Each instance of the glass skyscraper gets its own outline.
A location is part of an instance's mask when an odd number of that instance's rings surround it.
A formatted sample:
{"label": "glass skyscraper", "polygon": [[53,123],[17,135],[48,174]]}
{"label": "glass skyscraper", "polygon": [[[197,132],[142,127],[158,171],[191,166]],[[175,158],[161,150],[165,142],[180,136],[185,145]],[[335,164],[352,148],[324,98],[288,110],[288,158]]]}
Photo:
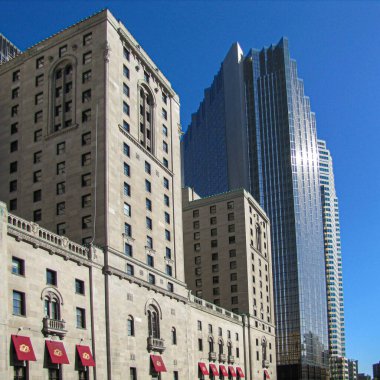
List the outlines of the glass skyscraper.
{"label": "glass skyscraper", "polygon": [[319,171],[321,194],[323,216],[324,238],[324,244],[326,268],[327,301],[328,307],[328,325],[331,380],[343,380],[348,379],[348,365],[345,350],[345,335],[344,312],[342,265],[339,212],[338,199],[336,194],[333,167],[333,161],[329,150],[327,149],[326,142],[322,140],[318,140],[319,158]]}
{"label": "glass skyscraper", "polygon": [[5,37],[0,33],[0,64],[4,63],[15,57],[16,55],[20,53],[20,50],[14,45]]}
{"label": "glass skyscraper", "polygon": [[[252,50],[245,56],[237,43],[232,46],[210,88],[205,91],[206,95],[199,109],[193,116],[182,146],[185,185],[192,187],[202,196],[242,187],[250,191],[270,217],[272,230],[272,246],[277,344],[278,379],[284,380],[299,379],[326,379],[328,375],[328,341],[324,249],[318,151],[315,116],[311,111],[309,98],[305,96],[303,82],[298,78],[296,62],[290,58],[287,39],[282,39],[277,45],[259,50]],[[223,135],[222,142],[215,141]]]}

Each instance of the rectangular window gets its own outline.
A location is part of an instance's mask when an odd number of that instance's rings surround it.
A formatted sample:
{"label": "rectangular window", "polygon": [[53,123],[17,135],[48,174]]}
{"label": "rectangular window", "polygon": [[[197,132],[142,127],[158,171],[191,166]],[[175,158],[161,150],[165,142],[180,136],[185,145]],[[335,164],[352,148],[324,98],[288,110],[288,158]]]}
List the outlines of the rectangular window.
{"label": "rectangular window", "polygon": [[132,235],[132,226],[130,224],[126,223],[124,223],[124,234],[129,237],[133,236]]}
{"label": "rectangular window", "polygon": [[23,276],[25,275],[25,264],[24,260],[21,259],[16,257],[12,257],[12,274]]}
{"label": "rectangular window", "polygon": [[131,264],[127,264],[127,266],[126,271],[128,275],[133,276],[134,274],[134,268]]}
{"label": "rectangular window", "polygon": [[168,189],[169,189],[169,180],[168,179],[164,177],[163,182],[165,188]]}
{"label": "rectangular window", "polygon": [[15,87],[12,91],[12,96],[11,94],[12,99],[15,99],[19,97],[20,89],[18,86],[16,89]]}
{"label": "rectangular window", "polygon": [[87,216],[82,217],[82,229],[86,229],[91,228],[92,220],[92,219],[91,215],[87,215]]}
{"label": "rectangular window", "polygon": [[125,182],[124,183],[124,195],[126,196],[130,196],[131,194],[131,188],[129,184]]}
{"label": "rectangular window", "polygon": [[83,45],[86,46],[90,45],[92,42],[92,33],[88,33],[83,36]]}
{"label": "rectangular window", "polygon": [[44,76],[45,75],[41,74],[35,77],[35,86],[37,87],[42,86],[42,85],[44,82]]}
{"label": "rectangular window", "polygon": [[167,169],[169,167],[169,163],[167,159],[165,158],[163,158],[163,164]]}
{"label": "rectangular window", "polygon": [[128,97],[130,96],[130,92],[129,88],[127,84],[123,83],[123,94]]}
{"label": "rectangular window", "polygon": [[166,265],[166,273],[168,276],[172,276],[172,266],[168,265]]}
{"label": "rectangular window", "polygon": [[234,213],[229,213],[228,216],[228,221],[233,221],[234,219]]}
{"label": "rectangular window", "polygon": [[218,241],[216,240],[211,240],[211,247],[214,248],[218,246]]}
{"label": "rectangular window", "polygon": [[65,235],[66,233],[66,223],[62,222],[64,223],[61,223],[57,224],[57,234],[61,236]]}
{"label": "rectangular window", "polygon": [[11,125],[11,135],[12,135],[18,132],[18,124],[17,122],[12,124]]}
{"label": "rectangular window", "polygon": [[91,185],[91,173],[85,173],[87,174],[83,174],[81,178],[82,187],[92,186]]}
{"label": "rectangular window", "polygon": [[65,153],[65,142],[60,142],[62,143],[58,143],[56,147],[56,154],[59,155]]}
{"label": "rectangular window", "polygon": [[129,218],[131,215],[131,207],[128,203],[124,203],[124,215],[128,216]]}
{"label": "rectangular window", "polygon": [[43,67],[44,65],[44,57],[42,56],[43,57],[39,57],[36,61],[36,68],[38,69]]}
{"label": "rectangular window", "polygon": [[85,329],[86,327],[86,322],[85,309],[84,309],[77,307],[76,310],[76,327],[79,328]]}
{"label": "rectangular window", "polygon": [[130,54],[129,50],[125,47],[123,47],[123,57],[127,60],[129,61],[130,59]]}
{"label": "rectangular window", "polygon": [[37,151],[39,152],[35,152],[34,155],[34,163],[37,164],[35,163],[40,163],[42,158],[42,151]]}
{"label": "rectangular window", "polygon": [[57,175],[64,174],[65,172],[65,161],[58,163],[57,164],[56,169],[56,173]]}
{"label": "rectangular window", "polygon": [[149,164],[146,160],[145,162],[145,171],[146,173],[151,174],[151,167],[150,162]]}
{"label": "rectangular window", "polygon": [[162,116],[166,121],[167,119],[167,112],[163,107],[162,109]]}
{"label": "rectangular window", "polygon": [[88,52],[83,54],[83,64],[87,64],[91,63],[92,59],[92,52],[90,51]]}
{"label": "rectangular window", "polygon": [[133,256],[133,252],[132,245],[131,245],[127,243],[125,243],[124,250],[124,254],[125,252],[126,256],[132,257]]}
{"label": "rectangular window", "polygon": [[11,141],[10,148],[10,152],[14,152],[18,150],[18,141],[16,140],[12,142]]}
{"label": "rectangular window", "polygon": [[168,242],[169,241],[171,240],[171,236],[170,231],[166,230],[165,231],[165,238]]}
{"label": "rectangular window", "polygon": [[199,351],[203,351],[203,340],[200,338],[198,338],[198,349]]}
{"label": "rectangular window", "polygon": [[171,259],[171,249],[167,247],[166,246],[166,250],[165,255],[166,259]]}
{"label": "rectangular window", "polygon": [[217,224],[217,218],[215,217],[211,217],[210,220],[210,224],[213,225]]}
{"label": "rectangular window", "polygon": [[152,203],[150,199],[146,198],[146,208],[148,211],[152,211]]}
{"label": "rectangular window", "polygon": [[25,298],[25,293],[13,290],[13,315],[24,316],[26,315]]}
{"label": "rectangular window", "polygon": [[86,123],[90,121],[91,121],[91,109],[87,109],[82,112],[82,123]]}
{"label": "rectangular window", "polygon": [[91,194],[87,194],[82,196],[82,208],[90,207],[91,205]]}
{"label": "rectangular window", "polygon": [[129,123],[124,120],[123,121],[123,127],[124,131],[128,132],[130,131],[130,127]]}
{"label": "rectangular window", "polygon": [[59,195],[64,194],[65,192],[65,182],[59,182],[61,183],[57,183],[56,190],[56,194]]}
{"label": "rectangular window", "polygon": [[85,285],[84,281],[77,279],[75,279],[75,293],[77,294],[84,295],[85,293]]}
{"label": "rectangular window", "polygon": [[15,82],[19,81],[20,79],[20,70],[17,70],[13,72],[12,75],[12,81]]}
{"label": "rectangular window", "polygon": [[147,265],[153,267],[154,267],[154,257],[150,255],[147,255]]}
{"label": "rectangular window", "polygon": [[124,77],[128,78],[129,80],[130,74],[129,70],[127,66],[123,65],[123,73]]}
{"label": "rectangular window", "polygon": [[125,114],[129,116],[130,114],[130,109],[129,105],[125,102],[123,102],[123,110],[124,114]]}
{"label": "rectangular window", "polygon": [[149,274],[148,277],[148,281],[149,283],[154,285],[155,283],[155,276],[153,274]]}
{"label": "rectangular window", "polygon": [[18,115],[18,107],[20,106],[16,105],[12,107],[11,110],[11,116],[13,117]]}
{"label": "rectangular window", "polygon": [[12,198],[9,202],[10,211],[13,211],[17,209],[17,198],[13,199]]}
{"label": "rectangular window", "polygon": [[53,270],[49,269],[46,269],[46,284],[49,285],[57,286],[57,272]]}
{"label": "rectangular window", "polygon": [[90,81],[91,81],[92,77],[92,73],[91,70],[90,70],[83,72],[82,77],[82,83],[84,84]]}
{"label": "rectangular window", "polygon": [[42,140],[42,129],[40,129],[34,132],[34,142],[37,142]]}
{"label": "rectangular window", "polygon": [[168,145],[164,140],[163,142],[163,151],[166,153],[168,153]]}
{"label": "rectangular window", "polygon": [[162,131],[165,137],[166,136],[167,138],[168,134],[168,130],[166,126],[164,124],[162,130]]}
{"label": "rectangular window", "polygon": [[62,57],[67,51],[67,45],[65,45],[59,48],[59,57]]}
{"label": "rectangular window", "polygon": [[130,156],[130,149],[129,145],[128,145],[125,143],[123,143],[123,151],[124,155],[128,156],[129,158]]}
{"label": "rectangular window", "polygon": [[146,217],[146,227],[151,230],[152,230],[152,219],[148,217]]}
{"label": "rectangular window", "polygon": [[82,166],[87,166],[91,164],[91,152],[87,152],[89,153],[82,154],[81,160],[82,164]]}
{"label": "rectangular window", "polygon": [[61,203],[57,203],[56,208],[56,214],[59,215],[64,215],[65,213],[65,202],[59,202]]}
{"label": "rectangular window", "polygon": [[170,224],[170,217],[169,213],[165,212],[164,214],[165,218],[165,222],[168,224]]}
{"label": "rectangular window", "polygon": [[41,190],[37,190],[33,192],[33,202],[37,202],[41,201],[42,197],[42,193]]}
{"label": "rectangular window", "polygon": [[164,195],[164,204],[169,207],[170,205],[169,197],[166,195]]}
{"label": "rectangular window", "polygon": [[151,185],[150,181],[146,180],[145,181],[145,190],[150,193],[151,191]]}
{"label": "rectangular window", "polygon": [[[72,86],[72,82],[69,82],[65,84],[65,93],[67,94],[71,92],[73,84]],[[91,91],[90,89],[89,91]]]}
{"label": "rectangular window", "polygon": [[210,206],[210,214],[215,214],[216,212],[216,205],[212,205],[214,206]]}
{"label": "rectangular window", "polygon": [[129,177],[130,175],[130,166],[126,163],[124,161],[124,175]]}
{"label": "rectangular window", "polygon": [[35,113],[34,119],[35,123],[41,122],[43,118],[43,111],[39,111]]}
{"label": "rectangular window", "polygon": [[12,192],[16,191],[17,189],[17,180],[14,180],[10,182],[9,187],[9,191]]}
{"label": "rectangular window", "polygon": [[91,101],[91,89],[87,90],[82,93],[82,103],[86,103]]}
{"label": "rectangular window", "polygon": [[153,249],[153,241],[152,237],[148,236],[147,236],[146,240],[146,244],[149,249]]}

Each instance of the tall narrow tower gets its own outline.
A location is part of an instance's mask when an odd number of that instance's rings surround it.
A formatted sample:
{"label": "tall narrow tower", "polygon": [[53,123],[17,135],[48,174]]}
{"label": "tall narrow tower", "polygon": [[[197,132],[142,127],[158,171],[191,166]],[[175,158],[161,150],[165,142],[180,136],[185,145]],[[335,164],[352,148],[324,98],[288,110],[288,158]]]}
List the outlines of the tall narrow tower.
{"label": "tall narrow tower", "polygon": [[[318,165],[318,153],[315,116],[311,111],[309,98],[305,96],[303,82],[298,78],[296,62],[290,58],[287,39],[282,39],[277,45],[257,51],[252,49],[245,58],[239,44],[234,44],[228,53],[214,82],[205,92],[205,98],[194,116],[183,141],[183,152],[185,185],[192,187],[203,196],[240,187],[247,188],[265,210],[271,220],[275,308],[277,333],[277,359],[279,379],[325,379],[327,375],[327,360],[328,344],[325,269],[323,244],[322,215]],[[218,149],[213,149],[213,135],[225,137]],[[209,159],[197,159],[207,154]],[[221,163],[217,168],[215,162]]]}

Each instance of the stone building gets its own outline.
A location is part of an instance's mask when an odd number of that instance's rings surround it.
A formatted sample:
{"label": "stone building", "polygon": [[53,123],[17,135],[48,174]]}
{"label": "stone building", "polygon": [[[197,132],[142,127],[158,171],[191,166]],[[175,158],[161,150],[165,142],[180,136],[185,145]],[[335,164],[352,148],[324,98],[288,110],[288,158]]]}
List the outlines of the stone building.
{"label": "stone building", "polygon": [[42,41],[0,67],[0,197],[7,205],[1,204],[0,269],[4,285],[0,291],[0,298],[7,307],[0,310],[1,346],[0,379],[100,379],[189,379],[209,377],[260,379],[264,377],[276,378],[275,371],[258,369],[252,359],[257,351],[253,347],[250,318],[226,310],[192,295],[185,284],[182,221],[179,100],[169,82],[124,26],[108,10],[104,10]]}
{"label": "stone building", "polygon": [[[273,287],[270,236],[270,222],[263,210],[248,192],[242,189],[204,198],[200,198],[192,189],[183,188],[183,220],[186,282],[195,295],[224,308],[249,316],[254,355],[252,362],[259,371],[264,373],[267,368],[274,374],[276,366],[275,343],[275,330],[273,304]],[[266,347],[263,351],[262,345]]]}

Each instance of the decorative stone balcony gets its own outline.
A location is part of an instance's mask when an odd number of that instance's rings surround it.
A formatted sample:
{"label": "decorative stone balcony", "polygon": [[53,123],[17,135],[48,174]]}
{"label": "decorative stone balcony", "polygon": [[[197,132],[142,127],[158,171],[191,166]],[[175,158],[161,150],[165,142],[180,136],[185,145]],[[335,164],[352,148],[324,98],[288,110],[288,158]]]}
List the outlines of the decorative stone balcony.
{"label": "decorative stone balcony", "polygon": [[209,360],[216,361],[217,357],[217,354],[214,352],[209,352]]}
{"label": "decorative stone balcony", "polygon": [[43,333],[45,336],[48,335],[55,335],[60,337],[60,339],[63,339],[67,332],[67,330],[65,330],[65,323],[67,323],[63,320],[60,320],[52,319],[48,317],[44,317],[43,320]]}
{"label": "decorative stone balcony", "polygon": [[227,357],[226,354],[219,354],[219,362],[225,362]]}
{"label": "decorative stone balcony", "polygon": [[148,351],[156,351],[161,353],[164,352],[165,348],[164,339],[156,338],[152,337],[148,337],[147,340]]}
{"label": "decorative stone balcony", "polygon": [[235,362],[235,357],[230,355],[229,357],[228,355],[228,361],[231,365],[232,364]]}
{"label": "decorative stone balcony", "polygon": [[262,363],[263,368],[269,368],[269,361],[267,360],[263,360]]}

